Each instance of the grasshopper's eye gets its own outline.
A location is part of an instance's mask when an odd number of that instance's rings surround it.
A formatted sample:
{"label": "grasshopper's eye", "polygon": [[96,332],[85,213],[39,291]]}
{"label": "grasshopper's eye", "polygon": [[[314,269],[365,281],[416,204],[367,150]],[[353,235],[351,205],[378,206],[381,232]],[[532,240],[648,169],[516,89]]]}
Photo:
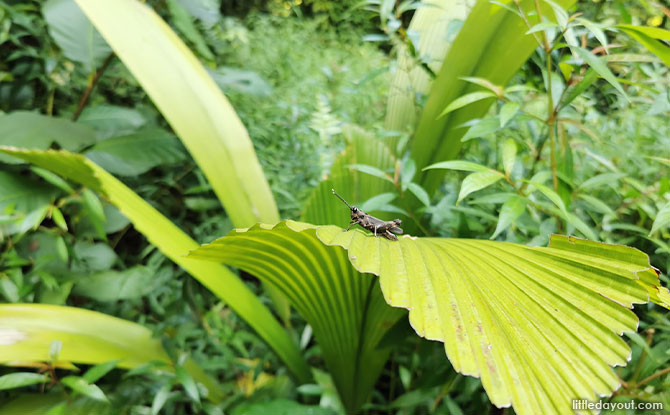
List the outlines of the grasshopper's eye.
{"label": "grasshopper's eye", "polygon": [[354,206],[354,207],[351,208],[352,212],[356,213],[358,212],[358,208]]}

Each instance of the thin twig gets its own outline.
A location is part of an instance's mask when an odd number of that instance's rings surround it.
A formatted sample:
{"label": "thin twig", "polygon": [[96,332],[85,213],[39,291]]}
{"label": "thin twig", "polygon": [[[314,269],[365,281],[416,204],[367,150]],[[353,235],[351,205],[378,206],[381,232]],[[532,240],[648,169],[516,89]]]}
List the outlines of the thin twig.
{"label": "thin twig", "polygon": [[670,373],[670,368],[666,368],[653,374],[639,382],[635,385],[635,388],[638,388],[643,385],[655,379],[668,373]]}
{"label": "thin twig", "polygon": [[74,114],[72,119],[75,121],[78,119],[87,103],[91,93],[93,89],[101,77],[104,72],[110,64],[115,56],[115,52],[111,52],[106,58],[103,63],[91,79],[86,89],[79,102],[77,109]]}

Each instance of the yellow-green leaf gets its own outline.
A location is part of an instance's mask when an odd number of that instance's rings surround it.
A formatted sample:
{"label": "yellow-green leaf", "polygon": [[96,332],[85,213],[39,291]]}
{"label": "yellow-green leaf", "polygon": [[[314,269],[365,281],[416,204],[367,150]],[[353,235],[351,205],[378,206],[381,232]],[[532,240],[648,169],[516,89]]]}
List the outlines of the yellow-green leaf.
{"label": "yellow-green leaf", "polygon": [[207,177],[216,194],[225,206],[226,212],[237,226],[248,226],[259,221],[276,221],[279,217],[275,202],[257,158],[247,131],[229,102],[204,68],[181,40],[159,16],[148,6],[136,0],[116,0],[112,2],[103,2],[96,0],[75,0],[80,7],[151,98],[187,148]]}
{"label": "yellow-green leaf", "polygon": [[[512,404],[519,415],[572,413],[571,401],[579,398],[595,400],[618,387],[620,381],[610,366],[625,365],[630,357],[630,349],[620,336],[624,331],[636,331],[638,320],[630,307],[652,300],[668,308],[668,291],[662,287],[646,255],[635,249],[559,236],[552,237],[549,247],[543,248],[483,240],[401,237],[397,242],[374,237],[357,230],[346,232],[335,226],[317,226],[301,222],[283,221],[276,225],[258,225],[248,229],[234,230],[227,236],[191,252],[190,257],[231,263],[274,281],[307,309],[313,302],[308,299],[339,289],[321,278],[320,258],[345,249],[349,260],[359,272],[378,275],[384,298],[391,306],[409,309],[410,323],[419,336],[444,342],[447,357],[459,373],[480,377],[492,402],[500,407]],[[337,308],[314,312],[332,317]]]}
{"label": "yellow-green leaf", "polygon": [[[238,227],[250,226],[258,222],[275,222],[279,220],[278,209],[255,152],[247,131],[231,105],[215,82],[195,56],[171,29],[150,7],[136,0],[116,0],[112,2],[93,0],[75,0],[93,24],[145,90],[191,154],[205,175],[234,225]],[[277,295],[272,286],[267,288],[279,314],[286,321],[289,316],[289,306],[286,300]]]}
{"label": "yellow-green leaf", "polygon": [[[138,324],[93,311],[78,308],[40,304],[0,304],[0,363],[14,365],[31,362],[46,362],[50,360],[50,347],[54,341],[61,342],[61,347],[57,357],[59,362],[71,362],[89,364],[96,364],[118,359],[118,368],[133,368],[151,361],[160,361],[170,365],[170,360],[158,339],[153,338],[150,330]],[[193,378],[202,383],[208,390],[208,399],[218,401],[223,397],[223,393],[216,381],[204,373],[193,361],[189,360],[184,366]],[[86,380],[71,380],[74,387],[85,386]]]}
{"label": "yellow-green leaf", "polygon": [[480,101],[488,98],[492,98],[496,96],[494,93],[487,91],[477,91],[462,96],[458,98],[453,101],[442,111],[438,117],[439,118],[455,110],[478,101]]}
{"label": "yellow-green leaf", "polygon": [[462,182],[457,202],[461,201],[471,193],[490,186],[505,177],[499,172],[491,170],[486,171],[476,172],[469,175]]}
{"label": "yellow-green leaf", "polygon": [[670,31],[658,28],[624,24],[615,26],[631,37],[636,40],[646,48],[662,60],[666,65],[670,65],[670,51],[666,43],[661,42],[670,40]]}
{"label": "yellow-green leaf", "polygon": [[504,170],[508,177],[512,172],[515,164],[517,147],[515,142],[513,139],[509,139],[504,142],[502,153],[502,158]]}
{"label": "yellow-green leaf", "polygon": [[522,215],[525,210],[527,203],[527,199],[514,195],[512,195],[504,202],[501,208],[497,225],[493,235],[492,235],[490,239],[494,239],[503,231],[507,228]]}
{"label": "yellow-green leaf", "polygon": [[304,383],[311,377],[308,366],[295,342],[291,339],[269,310],[251,290],[234,274],[226,268],[216,264],[208,264],[187,259],[182,255],[190,250],[195,248],[199,245],[169,220],[121,182],[85,157],[64,151],[34,151],[0,146],[0,152],[14,156],[56,173],[71,180],[78,182],[99,193],[118,208],[133,224],[138,231],[142,233],[169,258],[185,270],[224,301],[254,328],[262,339],[268,343],[296,376]]}

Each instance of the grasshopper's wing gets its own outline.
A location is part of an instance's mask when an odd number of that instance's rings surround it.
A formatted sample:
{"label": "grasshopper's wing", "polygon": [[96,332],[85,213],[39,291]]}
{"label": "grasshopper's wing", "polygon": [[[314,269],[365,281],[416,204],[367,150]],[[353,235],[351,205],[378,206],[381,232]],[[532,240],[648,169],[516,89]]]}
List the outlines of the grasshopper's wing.
{"label": "grasshopper's wing", "polygon": [[369,215],[366,214],[368,222],[374,227],[383,228],[387,228],[389,223],[373,216]]}

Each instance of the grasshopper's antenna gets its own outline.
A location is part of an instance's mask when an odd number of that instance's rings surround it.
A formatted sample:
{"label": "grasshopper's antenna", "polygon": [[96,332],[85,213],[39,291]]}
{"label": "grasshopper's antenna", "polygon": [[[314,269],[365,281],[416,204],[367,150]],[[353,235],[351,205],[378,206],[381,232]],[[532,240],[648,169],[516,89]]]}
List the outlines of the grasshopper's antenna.
{"label": "grasshopper's antenna", "polygon": [[344,203],[351,209],[352,209],[352,206],[347,203],[334,189],[331,189],[333,194],[335,195]]}

